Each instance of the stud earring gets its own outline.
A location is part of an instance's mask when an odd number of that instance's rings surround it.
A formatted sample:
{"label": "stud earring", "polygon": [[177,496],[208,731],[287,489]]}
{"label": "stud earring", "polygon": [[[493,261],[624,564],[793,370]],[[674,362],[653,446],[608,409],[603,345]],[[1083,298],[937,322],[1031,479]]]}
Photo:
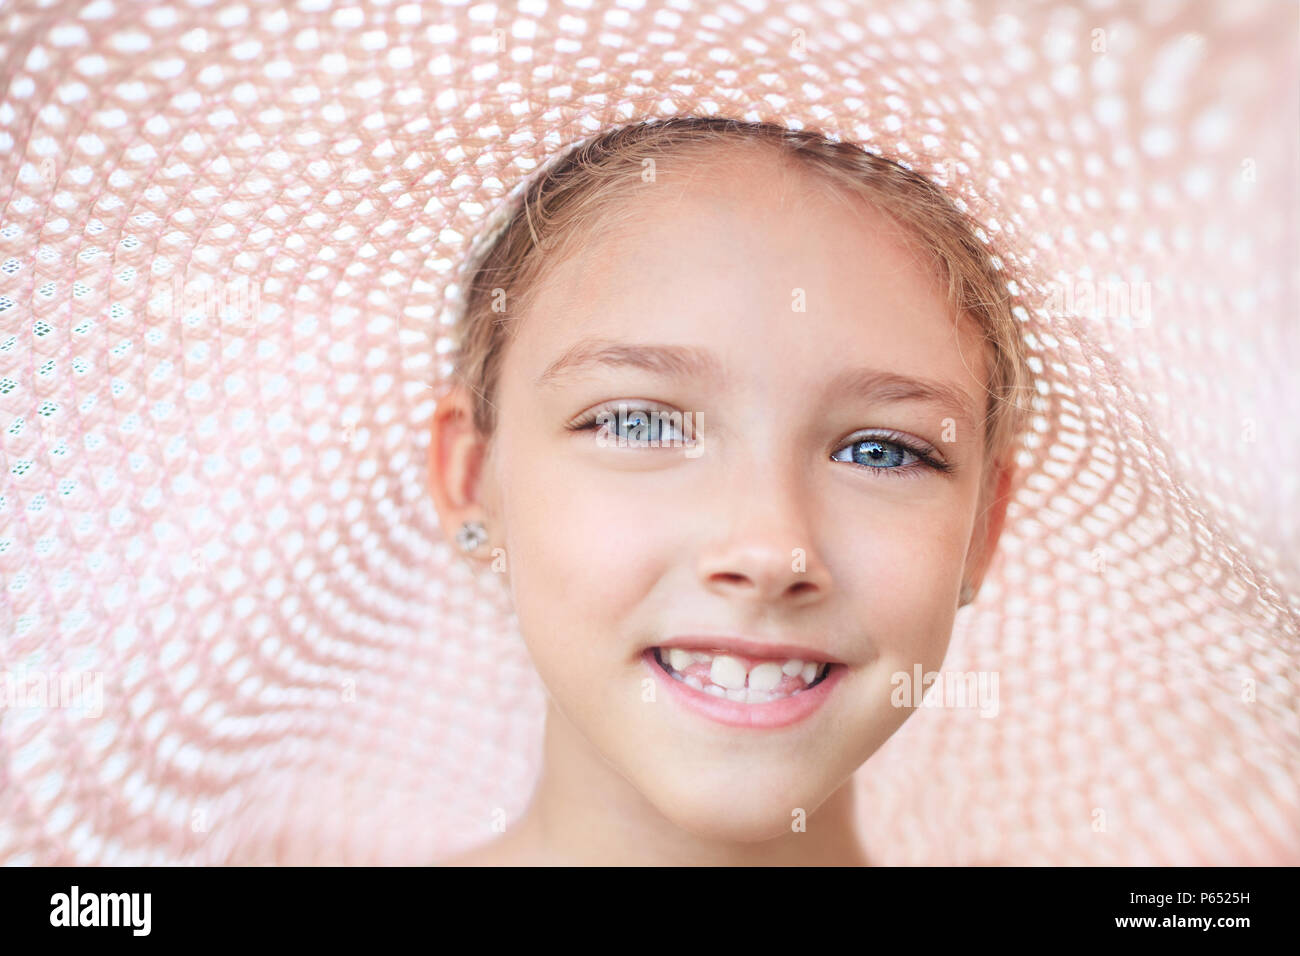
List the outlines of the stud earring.
{"label": "stud earring", "polygon": [[970,584],[963,584],[960,591],[959,598],[959,606],[965,606],[973,602],[974,596],[974,591]]}
{"label": "stud earring", "polygon": [[479,548],[487,539],[486,529],[480,521],[470,521],[464,523],[456,534],[456,541],[460,548],[467,553],[471,553]]}

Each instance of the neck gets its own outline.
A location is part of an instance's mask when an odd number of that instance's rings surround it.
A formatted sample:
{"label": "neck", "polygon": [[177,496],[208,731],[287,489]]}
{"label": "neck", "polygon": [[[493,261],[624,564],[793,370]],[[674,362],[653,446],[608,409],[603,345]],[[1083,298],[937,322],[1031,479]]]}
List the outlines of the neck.
{"label": "neck", "polygon": [[668,819],[610,765],[549,701],[544,739],[544,764],[529,809],[511,828],[510,841],[525,862],[544,865],[741,866],[858,866],[868,864],[856,833],[852,779],[840,787],[806,820],[806,830],[751,844],[707,839],[682,829]]}

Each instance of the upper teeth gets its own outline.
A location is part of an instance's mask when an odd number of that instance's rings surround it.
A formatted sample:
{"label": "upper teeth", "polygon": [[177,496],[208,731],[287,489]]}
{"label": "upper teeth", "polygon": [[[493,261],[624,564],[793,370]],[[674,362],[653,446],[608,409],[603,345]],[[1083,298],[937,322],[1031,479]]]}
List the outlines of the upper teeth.
{"label": "upper teeth", "polygon": [[666,659],[671,669],[683,672],[694,663],[710,663],[709,679],[714,683],[731,691],[747,687],[765,691],[775,689],[784,676],[800,676],[805,684],[811,684],[816,678],[821,667],[820,663],[791,659],[780,661],[765,661],[748,668],[745,661],[733,656],[689,651],[679,648],[670,648]]}

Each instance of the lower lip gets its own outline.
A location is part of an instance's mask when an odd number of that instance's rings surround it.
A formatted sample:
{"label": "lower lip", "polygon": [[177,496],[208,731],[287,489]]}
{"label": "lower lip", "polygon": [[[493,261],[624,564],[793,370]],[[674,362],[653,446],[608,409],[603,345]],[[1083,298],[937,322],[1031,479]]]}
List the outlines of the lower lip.
{"label": "lower lip", "polygon": [[775,701],[749,704],[716,697],[698,690],[668,674],[655,659],[654,649],[650,648],[643,653],[642,658],[661,683],[687,708],[724,725],[757,729],[773,729],[792,725],[809,717],[828,699],[846,669],[843,665],[834,665],[825,678],[814,687]]}

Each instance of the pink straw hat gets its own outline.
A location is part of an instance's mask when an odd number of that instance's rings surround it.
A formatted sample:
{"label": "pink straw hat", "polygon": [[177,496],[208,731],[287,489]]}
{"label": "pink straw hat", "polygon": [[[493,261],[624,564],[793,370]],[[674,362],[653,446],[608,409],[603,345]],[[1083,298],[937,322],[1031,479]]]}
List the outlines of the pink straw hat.
{"label": "pink straw hat", "polygon": [[[1297,359],[1297,8],[1292,4],[716,2],[432,3],[328,0],[143,3],[15,2],[0,13],[0,430],[0,679],[0,863],[424,863],[492,838],[492,819],[523,811],[538,769],[544,699],[499,577],[471,573],[438,523],[426,482],[430,416],[446,377],[466,255],[533,170],[566,147],[610,126],[687,114],[767,121],[858,143],[928,175],[985,225],[987,242],[1024,276],[1019,314],[1042,385],[1020,486],[993,566],[975,603],[959,614],[944,668],[999,672],[1002,708],[994,721],[957,709],[919,709],[857,774],[875,859],[885,863],[1300,864],[1300,525],[1300,402],[1288,369]],[[17,699],[36,676],[101,675],[94,711]]]}

